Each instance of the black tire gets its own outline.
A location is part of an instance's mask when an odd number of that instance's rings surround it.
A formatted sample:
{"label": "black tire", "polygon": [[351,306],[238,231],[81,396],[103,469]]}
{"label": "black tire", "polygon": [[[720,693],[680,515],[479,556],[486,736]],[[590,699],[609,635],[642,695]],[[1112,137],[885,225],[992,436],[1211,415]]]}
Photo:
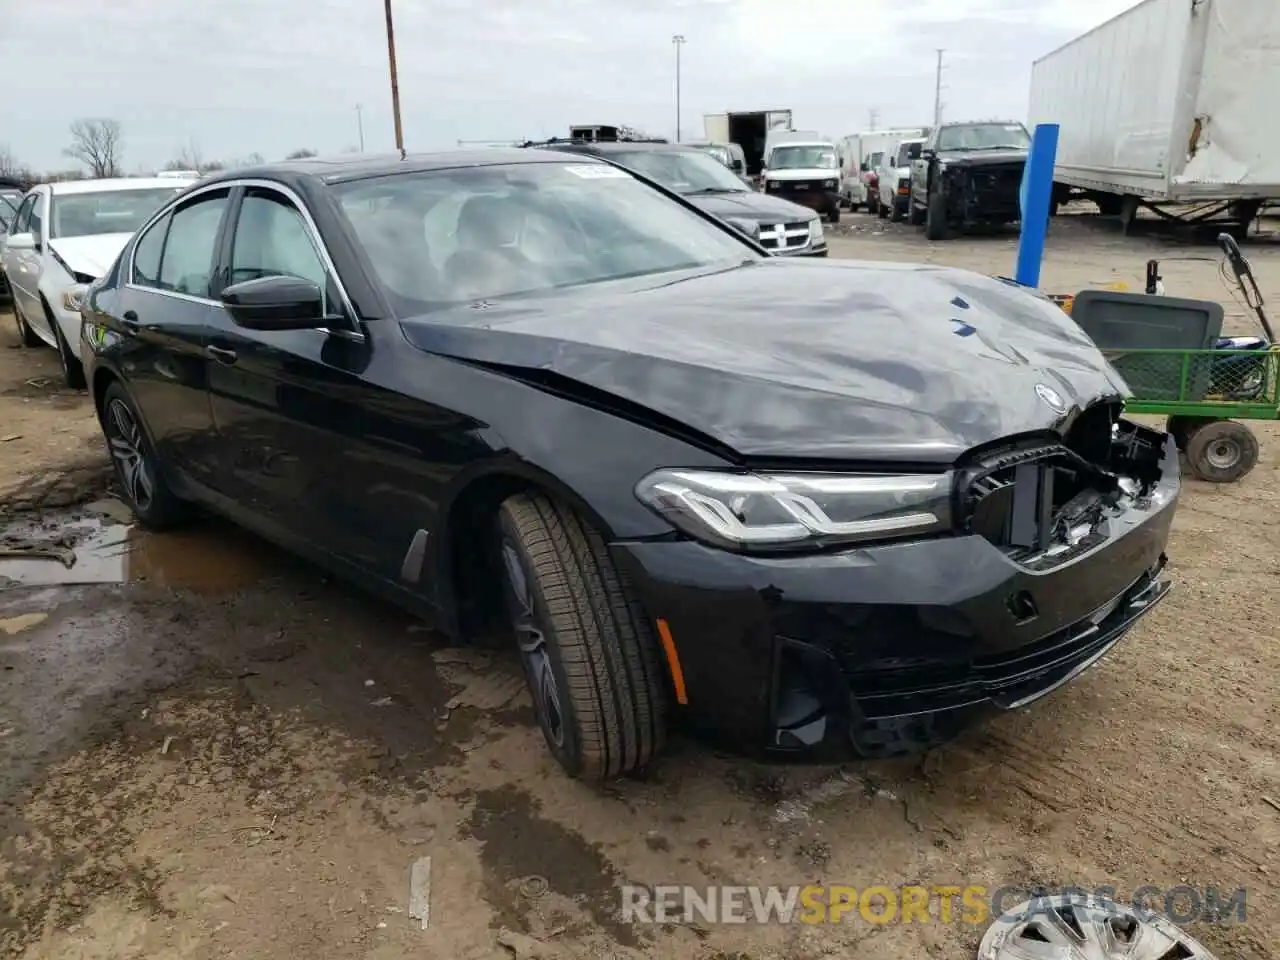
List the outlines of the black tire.
{"label": "black tire", "polygon": [[838,205],[833,204],[828,210],[827,215],[827,221],[832,224],[838,224],[841,219],[841,212]]}
{"label": "black tire", "polygon": [[898,223],[903,222],[907,217],[910,206],[910,201],[908,201],[907,209],[903,209],[902,205],[898,204],[895,199],[889,210],[888,215],[891,222]]}
{"label": "black tire", "polygon": [[32,330],[18,304],[16,296],[14,297],[11,308],[13,312],[18,330],[20,341],[23,347],[37,347],[45,345],[43,340]]}
{"label": "black tire", "polygon": [[[891,219],[896,212],[896,204],[892,204],[888,206],[881,204],[877,198],[877,206],[876,210],[877,216],[881,219]],[[900,221],[903,217],[899,216],[896,219]]]}
{"label": "black tire", "polygon": [[878,195],[874,195],[869,193],[867,198],[866,207],[868,215],[882,216]]}
{"label": "black tire", "polygon": [[192,512],[190,505],[176,496],[163,478],[154,450],[143,428],[135,406],[124,387],[117,380],[108,386],[103,396],[100,419],[122,498],[133,510],[138,520],[144,527],[155,530],[169,529],[189,519]]}
{"label": "black tire", "polygon": [[931,241],[942,241],[948,239],[951,232],[946,217],[946,206],[945,197],[940,191],[932,191],[929,196],[925,222],[926,238]]}
{"label": "black tire", "polygon": [[917,206],[913,199],[908,199],[908,219],[911,225],[916,226],[921,226],[925,225],[927,213],[925,208]]}
{"label": "black tire", "polygon": [[45,314],[55,339],[62,368],[64,381],[70,387],[74,389],[84,389],[86,385],[84,369],[78,355],[72,351],[61,331],[60,326],[47,304],[43,304]]}
{"label": "black tire", "polygon": [[1259,445],[1256,437],[1247,426],[1229,420],[1217,420],[1200,425],[1187,437],[1185,450],[1188,464],[1196,478],[1213,483],[1228,483],[1238,481],[1253,469],[1259,459]]}
{"label": "black tire", "polygon": [[665,740],[668,696],[654,631],[624,572],[616,568],[601,535],[573,511],[546,496],[520,494],[503,502],[499,515],[499,546],[507,601],[540,726],[550,751],[571,777],[601,781],[643,768],[660,752]]}

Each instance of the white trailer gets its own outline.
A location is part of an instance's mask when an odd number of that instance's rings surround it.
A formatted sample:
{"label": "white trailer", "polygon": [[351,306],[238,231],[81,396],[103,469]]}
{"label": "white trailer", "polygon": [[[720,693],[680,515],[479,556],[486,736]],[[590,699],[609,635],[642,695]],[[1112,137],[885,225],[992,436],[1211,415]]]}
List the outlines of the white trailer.
{"label": "white trailer", "polygon": [[1029,115],[1031,123],[1056,123],[1061,125],[1055,172],[1055,203],[1080,195],[1097,202],[1103,214],[1120,214],[1127,228],[1142,205],[1165,217],[1198,223],[1225,218],[1247,226],[1265,201],[1280,198],[1280,130],[1268,121],[1272,99],[1280,89],[1280,0],[1145,0],[1134,7],[1033,63]]}
{"label": "white trailer", "polygon": [[882,157],[873,155],[882,155],[903,140],[927,136],[930,131],[929,127],[908,127],[864,132],[843,136],[837,143],[842,171],[840,191],[842,202],[853,209],[866,202],[868,178],[879,164]]}

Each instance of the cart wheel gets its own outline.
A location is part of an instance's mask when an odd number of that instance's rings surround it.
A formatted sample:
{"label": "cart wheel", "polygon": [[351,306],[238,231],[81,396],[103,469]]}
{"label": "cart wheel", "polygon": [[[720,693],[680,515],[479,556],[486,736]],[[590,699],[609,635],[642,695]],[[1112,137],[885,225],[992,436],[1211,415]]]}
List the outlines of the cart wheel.
{"label": "cart wheel", "polygon": [[1214,422],[1213,418],[1203,417],[1171,416],[1167,419],[1166,431],[1173,436],[1178,450],[1186,453],[1189,437],[1201,427]]}
{"label": "cart wheel", "polygon": [[1193,473],[1198,479],[1218,483],[1234,482],[1248,474],[1256,464],[1259,456],[1259,445],[1256,437],[1247,426],[1228,420],[1218,420],[1204,424],[1193,431],[1186,440],[1186,457]]}

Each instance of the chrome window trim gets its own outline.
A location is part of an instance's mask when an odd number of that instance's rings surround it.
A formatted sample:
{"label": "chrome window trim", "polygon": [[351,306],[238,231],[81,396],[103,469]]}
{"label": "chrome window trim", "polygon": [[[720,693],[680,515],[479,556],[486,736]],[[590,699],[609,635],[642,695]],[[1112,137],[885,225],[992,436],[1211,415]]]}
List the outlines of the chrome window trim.
{"label": "chrome window trim", "polygon": [[[341,303],[351,324],[359,324],[358,315],[319,232],[317,225],[300,196],[288,186],[274,181],[257,178],[240,178],[232,180],[221,181],[184,192],[155,213],[136,234],[138,238],[165,216],[205,194],[240,187],[275,191],[296,208],[304,219],[311,240],[320,257],[323,266],[336,285]],[[223,307],[222,301],[140,285],[134,283],[134,258],[137,242],[131,241],[125,284],[126,288],[172,297],[187,301]],[[367,339],[364,333],[353,327],[349,329],[317,327],[314,331],[363,343]]]}

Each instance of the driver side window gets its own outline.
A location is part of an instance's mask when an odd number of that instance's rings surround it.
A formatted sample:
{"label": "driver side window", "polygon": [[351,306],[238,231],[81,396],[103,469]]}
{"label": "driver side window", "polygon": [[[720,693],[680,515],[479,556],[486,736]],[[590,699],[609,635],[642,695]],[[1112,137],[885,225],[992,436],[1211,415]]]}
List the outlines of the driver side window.
{"label": "driver side window", "polygon": [[273,190],[256,188],[246,194],[241,204],[232,245],[229,284],[273,276],[291,276],[311,281],[321,289],[325,312],[329,312],[329,275],[312,237],[309,225],[299,210],[289,199]]}

